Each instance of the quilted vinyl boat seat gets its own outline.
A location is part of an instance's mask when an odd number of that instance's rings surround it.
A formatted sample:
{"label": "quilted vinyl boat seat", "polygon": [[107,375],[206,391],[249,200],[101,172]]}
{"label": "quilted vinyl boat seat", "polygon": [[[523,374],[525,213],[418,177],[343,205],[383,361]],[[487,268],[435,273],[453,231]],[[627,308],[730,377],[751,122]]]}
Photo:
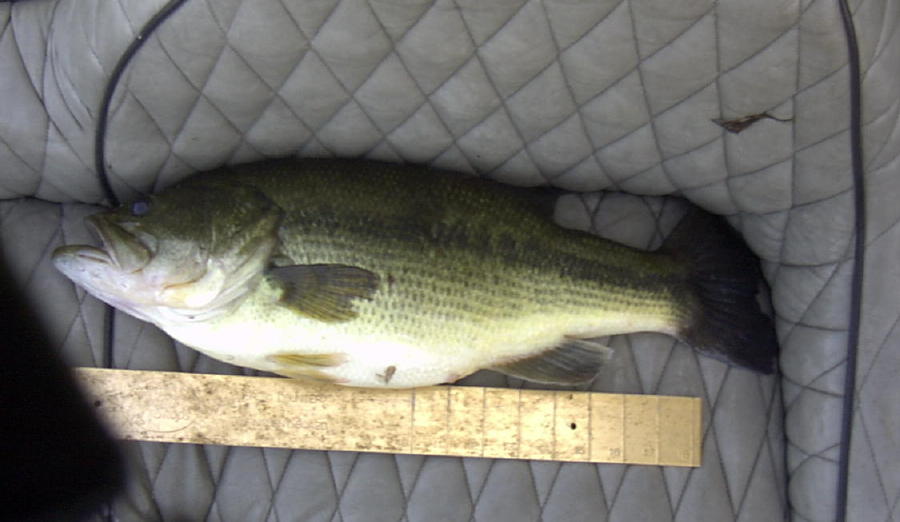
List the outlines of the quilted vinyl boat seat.
{"label": "quilted vinyl boat seat", "polygon": [[[386,455],[153,443],[124,443],[132,478],[126,490],[95,520],[256,521],[675,521],[828,521],[840,518],[845,483],[847,520],[900,521],[900,312],[900,6],[896,0],[854,0],[848,5],[859,40],[858,54],[848,47],[839,2],[830,0],[434,0],[185,0],[29,0],[0,3],[0,239],[10,266],[68,365],[103,366],[103,306],[54,270],[48,256],[58,244],[91,241],[81,219],[110,201],[97,174],[98,151],[114,193],[121,200],[160,189],[197,170],[285,155],[357,157],[435,165],[525,186],[549,185],[571,191],[557,203],[558,221],[640,247],[657,247],[684,210],[676,195],[729,219],[760,258],[770,287],[782,352],[777,376],[760,376],[704,358],[664,336],[642,334],[612,338],[616,354],[590,390],[699,396],[704,400],[704,465],[697,469]],[[179,345],[148,324],[118,313],[114,325],[113,362],[118,368],[244,373]],[[853,184],[852,84],[860,85],[863,183]],[[528,387],[524,382],[483,371],[462,384]],[[855,196],[865,194],[867,227],[857,228]],[[855,388],[846,388],[848,360],[856,360]],[[854,274],[862,274],[860,304],[853,306]],[[854,408],[849,424],[843,421],[845,398]],[[858,354],[848,359],[848,346],[858,334]],[[852,428],[849,446],[841,444],[844,425]],[[858,56],[862,73],[854,76],[850,58]],[[858,329],[850,323],[855,311],[863,318]]]}

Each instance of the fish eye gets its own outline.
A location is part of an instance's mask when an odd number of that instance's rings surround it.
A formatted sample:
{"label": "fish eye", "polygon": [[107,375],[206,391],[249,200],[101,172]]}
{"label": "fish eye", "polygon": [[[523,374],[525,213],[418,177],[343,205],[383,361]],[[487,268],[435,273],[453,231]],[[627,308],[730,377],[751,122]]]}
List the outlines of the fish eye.
{"label": "fish eye", "polygon": [[142,216],[147,214],[150,210],[150,201],[143,199],[136,201],[132,203],[131,208],[131,214],[134,216]]}

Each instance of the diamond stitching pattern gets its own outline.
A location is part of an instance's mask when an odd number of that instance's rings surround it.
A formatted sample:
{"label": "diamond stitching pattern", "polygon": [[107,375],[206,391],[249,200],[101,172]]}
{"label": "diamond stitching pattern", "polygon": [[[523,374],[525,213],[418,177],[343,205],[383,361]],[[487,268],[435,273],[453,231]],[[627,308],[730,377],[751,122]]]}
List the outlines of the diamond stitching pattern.
{"label": "diamond stitching pattern", "polygon": [[[833,4],[822,1],[760,4],[751,9],[737,2],[662,4],[639,0],[570,5],[559,2],[513,1],[489,6],[467,1],[400,4],[347,0],[325,2],[238,0],[225,3],[188,2],[185,11],[164,24],[133,63],[127,81],[115,99],[108,145],[116,189],[123,195],[159,189],[194,169],[288,153],[368,155],[473,170],[519,185],[549,183],[579,191],[615,187],[642,194],[680,192],[708,208],[731,215],[766,261],[785,349],[784,411],[788,419],[788,470],[781,464],[780,399],[770,383],[759,380],[743,398],[770,423],[738,446],[758,451],[740,465],[734,464],[735,435],[728,435],[722,394],[745,389],[739,378],[667,341],[642,337],[611,342],[626,349],[628,370],[603,380],[611,389],[658,392],[682,386],[679,368],[689,368],[702,387],[684,392],[704,396],[713,410],[706,433],[709,460],[723,464],[716,490],[733,518],[752,520],[763,504],[786,505],[781,489],[760,489],[790,476],[791,505],[798,520],[829,518],[820,488],[834,468],[836,427],[801,436],[791,431],[791,419],[813,419],[839,397],[848,245],[844,55]],[[0,63],[7,64],[0,85],[18,101],[0,108],[0,197],[32,195],[49,200],[99,201],[99,191],[88,167],[95,101],[92,96],[133,32],[162,3],[114,3],[87,10],[63,0],[0,6]],[[47,322],[55,340],[73,361],[88,364],[99,360],[101,309],[93,299],[42,274],[52,273],[46,256],[63,237],[79,236],[78,223],[88,208],[13,201],[2,203],[3,244],[27,245],[33,257],[14,260],[24,285],[36,295],[57,297]],[[855,470],[871,470],[881,500],[869,503],[863,494],[851,492],[851,505],[882,520],[895,515],[900,489],[883,459],[900,446],[883,425],[885,372],[895,361],[896,316],[868,304],[873,314],[861,356],[859,424],[864,433],[854,443]],[[864,0],[854,7],[863,32],[870,177],[879,201],[899,191],[885,174],[896,169],[898,79],[888,64],[897,57],[896,5],[882,0]],[[664,485],[660,512],[677,519],[698,519],[696,493],[705,471],[663,470],[662,474],[600,466],[594,474],[607,514],[617,513],[637,494],[635,474]],[[227,470],[237,459],[268,473],[258,491],[266,494],[261,519],[293,519],[294,506],[283,497],[291,464],[307,453],[291,453],[280,472],[270,450],[238,448],[203,451],[211,484],[239,480]],[[154,330],[120,315],[116,358],[133,367],[178,367],[201,371],[236,372],[175,346]],[[575,471],[566,466],[528,465],[537,515],[551,520],[565,502],[561,484]],[[487,486],[498,492],[495,465],[462,461],[470,518],[478,519]],[[421,482],[431,459],[424,459],[407,485],[398,458],[390,458],[402,518],[415,519],[408,509],[432,482]],[[345,495],[357,471],[356,460],[328,457],[335,511],[324,519],[345,520]],[[875,205],[870,246],[892,260],[896,219],[891,204]],[[795,119],[789,125],[765,120],[734,136],[705,122],[763,110]],[[145,470],[160,466],[143,484],[158,484],[162,472],[172,473],[168,447],[141,444]],[[154,487],[119,504],[120,513],[168,513]],[[595,224],[617,199],[605,197],[578,203]],[[207,506],[209,520],[226,520],[234,514],[215,493]],[[685,63],[699,72],[683,82],[676,65],[681,57],[714,56]],[[883,304],[892,291],[870,282],[867,300]],[[59,232],[22,239],[8,234],[33,227]],[[101,39],[90,39],[100,18],[116,29]],[[650,204],[649,221],[670,219],[669,210]],[[897,269],[870,259],[871,273],[893,275]],[[27,218],[31,212],[53,217],[39,226]],[[278,39],[256,38],[266,26]],[[339,481],[333,466],[345,466]]]}

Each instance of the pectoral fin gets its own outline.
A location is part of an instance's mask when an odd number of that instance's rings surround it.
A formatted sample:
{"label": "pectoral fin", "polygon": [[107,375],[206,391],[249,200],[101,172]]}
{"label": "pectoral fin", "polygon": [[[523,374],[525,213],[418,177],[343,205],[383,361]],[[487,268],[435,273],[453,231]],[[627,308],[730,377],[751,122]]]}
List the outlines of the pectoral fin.
{"label": "pectoral fin", "polygon": [[540,383],[569,385],[586,383],[591,381],[605,362],[612,357],[613,350],[607,347],[594,342],[578,339],[567,339],[562,344],[531,356],[515,360],[494,366],[489,369],[515,377]]}
{"label": "pectoral fin", "polygon": [[308,317],[326,322],[340,322],[352,319],[357,316],[353,300],[358,299],[370,299],[379,286],[379,276],[373,272],[357,267],[335,264],[319,264],[315,265],[296,265],[271,268],[268,273],[270,279],[277,282],[283,291],[279,299],[280,303]]}

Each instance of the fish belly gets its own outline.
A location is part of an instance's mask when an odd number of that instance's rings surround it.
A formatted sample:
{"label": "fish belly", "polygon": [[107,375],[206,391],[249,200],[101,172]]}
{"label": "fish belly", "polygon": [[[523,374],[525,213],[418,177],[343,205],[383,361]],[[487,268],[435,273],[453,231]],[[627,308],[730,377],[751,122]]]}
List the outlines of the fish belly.
{"label": "fish belly", "polygon": [[[173,337],[213,358],[237,365],[294,377],[309,377],[349,386],[400,388],[426,386],[453,382],[476,371],[537,354],[564,343],[568,338],[588,338],[635,331],[653,331],[671,333],[672,322],[663,314],[641,314],[627,311],[615,312],[584,309],[537,310],[517,316],[489,319],[443,313],[430,313],[426,307],[417,314],[401,316],[377,301],[361,305],[361,316],[353,321],[331,324],[304,318],[284,308],[249,302],[229,316],[203,322],[159,325]],[[294,356],[301,361],[307,356],[332,355],[334,364],[304,368],[286,366],[278,360],[280,355]]]}
{"label": "fish belly", "polygon": [[[216,324],[167,325],[162,328],[179,341],[213,358],[232,364],[293,377],[307,377],[349,386],[382,387],[398,388],[424,386],[452,382],[477,370],[482,357],[473,357],[478,351],[466,347],[426,343],[412,338],[348,332],[321,325],[309,325],[305,328],[296,324],[289,328],[279,328],[265,322],[243,321],[221,321]],[[305,367],[285,365],[278,357],[287,355],[301,361],[307,356],[334,355],[335,364]]]}

